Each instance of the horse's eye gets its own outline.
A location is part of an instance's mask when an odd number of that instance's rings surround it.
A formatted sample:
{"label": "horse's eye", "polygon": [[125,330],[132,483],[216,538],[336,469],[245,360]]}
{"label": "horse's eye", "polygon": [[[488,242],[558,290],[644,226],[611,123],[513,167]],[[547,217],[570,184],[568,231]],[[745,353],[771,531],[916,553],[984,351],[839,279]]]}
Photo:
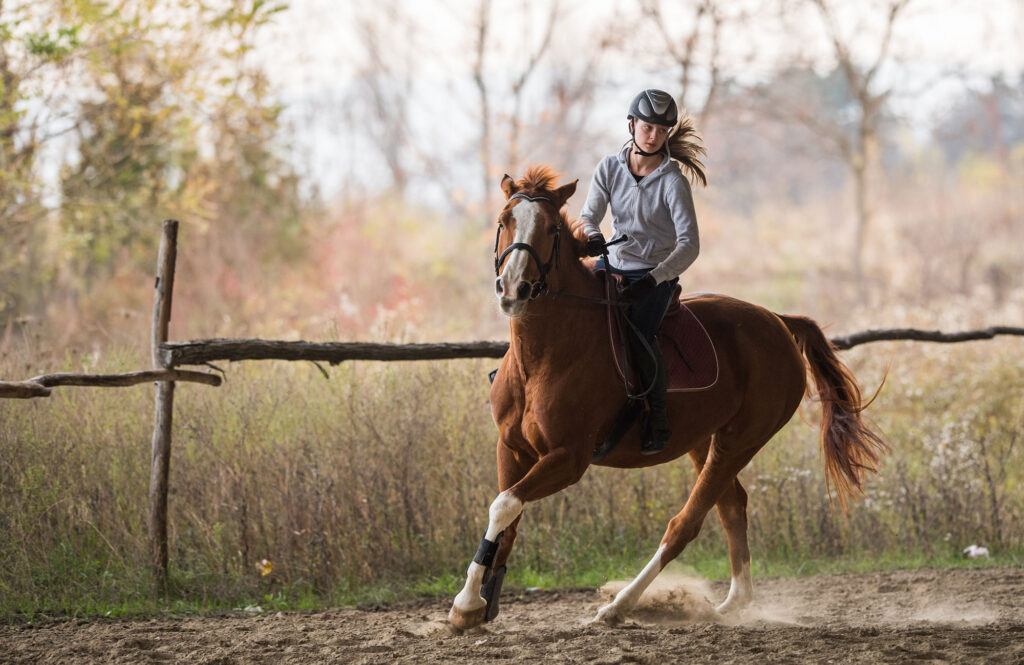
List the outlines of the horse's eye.
{"label": "horse's eye", "polygon": [[554,224],[553,224],[549,227],[548,231],[549,235],[555,235],[558,231],[558,226]]}

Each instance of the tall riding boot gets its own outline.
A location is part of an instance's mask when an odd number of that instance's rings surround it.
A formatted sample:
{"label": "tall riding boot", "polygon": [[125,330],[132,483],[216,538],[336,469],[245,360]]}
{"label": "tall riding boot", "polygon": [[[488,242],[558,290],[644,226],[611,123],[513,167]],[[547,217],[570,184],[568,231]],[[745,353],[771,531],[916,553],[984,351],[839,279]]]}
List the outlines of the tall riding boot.
{"label": "tall riding boot", "polygon": [[649,411],[642,442],[641,453],[647,455],[658,453],[664,449],[671,436],[666,404],[666,394],[667,382],[665,362],[656,339],[652,339],[650,345],[655,357],[645,352],[638,355],[638,369],[645,386],[652,386],[647,396]]}

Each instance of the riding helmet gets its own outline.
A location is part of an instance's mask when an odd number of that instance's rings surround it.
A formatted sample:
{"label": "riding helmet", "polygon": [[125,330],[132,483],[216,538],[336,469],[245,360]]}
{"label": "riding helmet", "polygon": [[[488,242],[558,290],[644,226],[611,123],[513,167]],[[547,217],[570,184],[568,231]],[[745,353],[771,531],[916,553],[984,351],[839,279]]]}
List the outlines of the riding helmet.
{"label": "riding helmet", "polygon": [[674,128],[678,118],[678,109],[674,98],[669,94],[661,90],[653,89],[648,89],[639,93],[632,101],[627,118],[637,118],[655,124]]}

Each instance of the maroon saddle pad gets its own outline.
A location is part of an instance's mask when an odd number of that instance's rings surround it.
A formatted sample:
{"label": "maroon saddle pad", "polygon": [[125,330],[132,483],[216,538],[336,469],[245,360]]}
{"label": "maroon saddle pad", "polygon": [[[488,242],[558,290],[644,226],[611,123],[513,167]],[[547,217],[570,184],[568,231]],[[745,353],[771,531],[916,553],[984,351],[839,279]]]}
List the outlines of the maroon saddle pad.
{"label": "maroon saddle pad", "polygon": [[[657,337],[666,365],[668,392],[690,392],[708,389],[717,383],[719,369],[717,355],[711,338],[700,321],[680,299],[681,287],[677,285]],[[623,369],[621,354],[624,347],[619,326],[614,319],[614,314],[609,310],[609,321],[616,363],[621,376]],[[636,385],[635,376],[631,376],[631,382]],[[631,368],[636,365],[630,363]]]}
{"label": "maroon saddle pad", "polygon": [[717,382],[719,369],[718,359],[712,341],[705,328],[693,313],[678,297],[680,291],[678,286],[658,334],[658,339],[667,367],[667,391],[672,392],[697,391],[712,387]]}

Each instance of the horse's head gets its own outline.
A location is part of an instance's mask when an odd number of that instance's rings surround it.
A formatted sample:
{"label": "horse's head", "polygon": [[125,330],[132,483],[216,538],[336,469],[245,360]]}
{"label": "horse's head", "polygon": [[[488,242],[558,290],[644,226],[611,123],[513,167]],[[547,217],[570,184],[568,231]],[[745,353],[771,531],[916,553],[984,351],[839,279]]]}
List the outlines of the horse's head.
{"label": "horse's head", "polygon": [[570,240],[566,220],[560,210],[575,191],[578,180],[554,189],[557,176],[546,166],[532,167],[518,183],[505,174],[500,186],[506,197],[506,205],[499,216],[495,252],[495,290],[502,312],[513,318],[521,315],[525,310],[527,303],[547,290],[547,281],[552,270],[557,268],[560,244]]}

